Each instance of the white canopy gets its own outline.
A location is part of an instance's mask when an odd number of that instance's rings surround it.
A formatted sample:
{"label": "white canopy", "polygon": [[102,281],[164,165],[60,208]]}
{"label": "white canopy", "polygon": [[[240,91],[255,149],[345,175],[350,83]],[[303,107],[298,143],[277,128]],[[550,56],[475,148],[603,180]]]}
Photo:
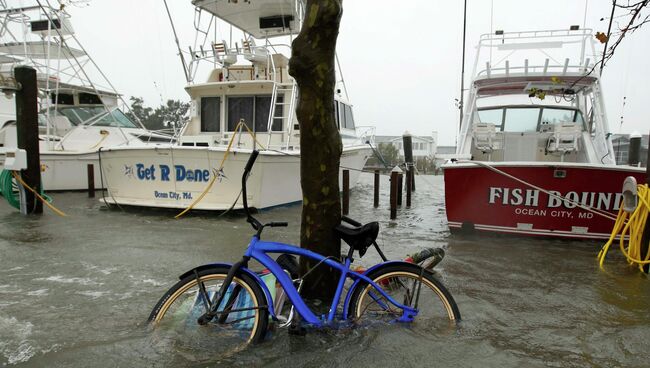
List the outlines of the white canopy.
{"label": "white canopy", "polygon": [[272,37],[288,35],[297,32],[299,26],[295,0],[195,0],[191,0],[194,5],[210,13],[259,39],[267,37]]}
{"label": "white canopy", "polygon": [[30,41],[25,43],[15,42],[0,44],[0,53],[7,54],[2,56],[8,57],[8,55],[35,59],[48,59],[48,49],[49,51],[49,59],[69,59],[73,57],[80,57],[86,54],[82,51],[77,49],[66,47],[59,47],[59,45],[44,41]]}

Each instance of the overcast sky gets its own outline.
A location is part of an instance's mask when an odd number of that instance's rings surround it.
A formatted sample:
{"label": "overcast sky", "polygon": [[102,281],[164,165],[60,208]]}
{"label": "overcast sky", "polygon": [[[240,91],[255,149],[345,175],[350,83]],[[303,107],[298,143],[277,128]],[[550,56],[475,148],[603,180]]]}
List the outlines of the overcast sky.
{"label": "overcast sky", "polygon": [[[440,145],[453,145],[458,124],[458,112],[453,100],[459,97],[462,38],[462,1],[423,0],[403,1],[371,0],[344,0],[344,10],[337,50],[358,125],[375,125],[379,135],[399,135],[407,129],[413,134],[426,135],[437,130]],[[189,100],[184,90],[185,81],[162,0],[92,0],[86,7],[68,7],[78,38],[118,90],[126,96],[142,96],[148,105],[154,106],[167,99]],[[468,0],[468,14],[466,84],[471,80],[474,50],[480,35],[495,30],[516,31],[550,29],[565,29],[574,24],[583,25],[587,5],[586,26],[605,33],[608,21],[599,19],[610,16],[611,4],[609,0],[515,0]],[[638,131],[647,134],[650,127],[649,101],[650,72],[648,68],[650,37],[650,25],[626,39],[606,68],[603,77],[603,88],[610,127],[613,133]],[[190,0],[168,0],[179,35],[181,46],[185,48],[193,42],[193,7]],[[627,101],[624,110],[622,104],[624,95]],[[621,129],[620,122],[623,114],[624,122]]]}

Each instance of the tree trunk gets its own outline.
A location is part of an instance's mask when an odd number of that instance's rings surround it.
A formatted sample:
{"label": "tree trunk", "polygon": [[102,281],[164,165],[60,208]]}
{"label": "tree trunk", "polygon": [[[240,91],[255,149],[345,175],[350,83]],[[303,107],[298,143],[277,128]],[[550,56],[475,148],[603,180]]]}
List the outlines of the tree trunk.
{"label": "tree trunk", "polygon": [[[338,178],[342,145],[334,114],[335,62],[335,50],[342,10],[341,0],[307,0],[304,23],[299,34],[292,44],[292,55],[289,65],[289,72],[296,80],[299,90],[299,97],[296,114],[300,127],[301,167],[301,184],[303,196],[301,227],[301,246],[326,256],[340,257],[340,241],[333,235],[333,227],[340,222],[341,212],[339,183]],[[305,281],[305,295],[309,297],[330,298],[333,294],[339,274],[325,266],[319,266]],[[300,266],[303,274],[316,264],[304,259]]]}

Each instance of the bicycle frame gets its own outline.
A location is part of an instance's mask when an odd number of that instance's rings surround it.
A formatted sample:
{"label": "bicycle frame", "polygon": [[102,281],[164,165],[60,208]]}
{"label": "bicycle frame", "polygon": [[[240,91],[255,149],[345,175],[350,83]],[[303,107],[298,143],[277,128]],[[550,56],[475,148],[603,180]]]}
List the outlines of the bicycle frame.
{"label": "bicycle frame", "polygon": [[[307,322],[317,327],[330,324],[334,321],[337,308],[340,302],[346,278],[363,281],[369,284],[392,304],[404,311],[398,320],[400,322],[411,322],[417,314],[417,310],[396,301],[372,280],[365,275],[350,270],[350,258],[345,258],[345,263],[341,263],[306,249],[283,243],[262,241],[255,235],[251,240],[244,256],[249,257],[256,260],[272,272],[278,281],[302,318]],[[284,271],[267,253],[283,253],[297,255],[321,262],[328,266],[341,272],[337,287],[328,313],[326,317],[318,318],[305,303],[295,287],[292,280]],[[349,295],[354,291],[353,287],[348,291]]]}

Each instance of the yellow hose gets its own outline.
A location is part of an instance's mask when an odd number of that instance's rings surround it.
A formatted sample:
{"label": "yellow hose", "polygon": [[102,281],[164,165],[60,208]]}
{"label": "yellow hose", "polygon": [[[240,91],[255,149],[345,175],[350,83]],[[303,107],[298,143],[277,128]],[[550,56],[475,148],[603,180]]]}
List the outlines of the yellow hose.
{"label": "yellow hose", "polygon": [[26,188],[33,193],[36,197],[54,212],[58,215],[64,217],[68,216],[63,212],[55,207],[51,204],[45,199],[35,190],[25,183],[22,179],[17,173],[18,172],[14,171],[12,173],[15,179],[25,188]]}
{"label": "yellow hose", "polygon": [[[230,140],[221,162],[218,170],[213,169],[213,176],[209,183],[199,197],[189,206],[181,212],[175,216],[176,219],[180,218],[195,207],[207,194],[211,189],[223,168],[226,160],[231,150],[232,145],[237,134],[233,134]],[[251,130],[245,123],[242,118],[233,131],[236,132],[243,126],[248,132],[256,143],[263,148],[265,147],[256,139],[255,134]]]}
{"label": "yellow hose", "polygon": [[[650,210],[650,191],[647,184],[637,186],[637,192],[639,203],[633,213],[629,214],[623,210],[622,205],[619,211],[615,225],[608,241],[603,247],[599,253],[598,257],[600,266],[602,267],[607,253],[616,236],[620,235],[619,243],[621,251],[625,256],[629,264],[636,265],[643,271],[643,266],[650,263],[650,243],[646,245],[646,254],[642,255],[643,247],[642,240],[643,234]],[[627,241],[624,239],[629,235]]]}

